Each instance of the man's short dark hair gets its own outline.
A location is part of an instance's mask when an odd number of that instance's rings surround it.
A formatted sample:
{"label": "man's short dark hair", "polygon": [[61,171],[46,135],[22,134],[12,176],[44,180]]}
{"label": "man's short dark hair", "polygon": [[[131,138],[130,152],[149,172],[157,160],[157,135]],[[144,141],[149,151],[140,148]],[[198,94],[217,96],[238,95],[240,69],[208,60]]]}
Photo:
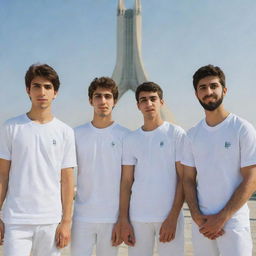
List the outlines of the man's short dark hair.
{"label": "man's short dark hair", "polygon": [[225,75],[223,71],[218,66],[214,66],[209,64],[209,65],[204,66],[198,69],[193,76],[193,85],[195,90],[197,90],[197,86],[199,81],[204,78],[210,76],[214,76],[218,77],[220,82],[224,89],[226,87],[225,82]]}
{"label": "man's short dark hair", "polygon": [[89,99],[92,99],[93,95],[94,92],[99,88],[101,88],[110,89],[112,94],[115,101],[118,99],[118,88],[114,80],[108,77],[101,77],[99,78],[95,78],[91,83],[88,89],[88,93]]}
{"label": "man's short dark hair", "polygon": [[137,87],[135,94],[135,96],[138,103],[139,101],[139,96],[140,92],[144,91],[149,92],[157,92],[158,95],[161,100],[163,99],[163,92],[160,86],[157,84],[153,82],[145,82],[141,84]]}
{"label": "man's short dark hair", "polygon": [[57,92],[59,88],[60,84],[59,78],[57,72],[50,66],[46,64],[32,64],[27,71],[25,76],[25,80],[26,88],[30,89],[31,83],[34,78],[38,76],[38,77],[42,77],[48,80],[53,84],[54,90],[55,91]]}

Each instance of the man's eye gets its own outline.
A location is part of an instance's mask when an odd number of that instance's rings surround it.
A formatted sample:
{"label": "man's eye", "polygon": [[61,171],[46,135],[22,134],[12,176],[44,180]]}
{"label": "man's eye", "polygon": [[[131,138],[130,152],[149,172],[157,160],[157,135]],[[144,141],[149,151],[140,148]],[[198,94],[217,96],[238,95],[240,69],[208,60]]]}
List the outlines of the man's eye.
{"label": "man's eye", "polygon": [[112,95],[105,95],[106,100],[107,99],[111,99],[112,97]]}
{"label": "man's eye", "polygon": [[53,88],[52,87],[51,85],[47,85],[46,84],[45,89],[49,90]]}

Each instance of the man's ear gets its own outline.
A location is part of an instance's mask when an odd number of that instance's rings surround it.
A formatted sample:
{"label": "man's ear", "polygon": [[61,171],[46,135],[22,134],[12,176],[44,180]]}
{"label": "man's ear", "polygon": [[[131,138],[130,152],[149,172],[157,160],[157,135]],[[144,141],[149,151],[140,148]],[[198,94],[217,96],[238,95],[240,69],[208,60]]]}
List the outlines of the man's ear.
{"label": "man's ear", "polygon": [[227,93],[228,89],[225,87],[223,87],[223,95],[225,96]]}
{"label": "man's ear", "polygon": [[92,100],[93,99],[89,98],[89,102],[92,107]]}
{"label": "man's ear", "polygon": [[26,91],[29,96],[30,94],[30,88],[28,87],[26,87]]}
{"label": "man's ear", "polygon": [[139,103],[140,102],[137,102],[137,106],[138,110],[140,110]]}
{"label": "man's ear", "polygon": [[112,108],[113,109],[114,109],[116,105],[118,100],[116,99],[114,99],[114,104]]}
{"label": "man's ear", "polygon": [[198,100],[197,90],[194,90],[195,95]]}
{"label": "man's ear", "polygon": [[57,97],[58,93],[58,91],[54,91],[54,95],[53,99],[55,99]]}

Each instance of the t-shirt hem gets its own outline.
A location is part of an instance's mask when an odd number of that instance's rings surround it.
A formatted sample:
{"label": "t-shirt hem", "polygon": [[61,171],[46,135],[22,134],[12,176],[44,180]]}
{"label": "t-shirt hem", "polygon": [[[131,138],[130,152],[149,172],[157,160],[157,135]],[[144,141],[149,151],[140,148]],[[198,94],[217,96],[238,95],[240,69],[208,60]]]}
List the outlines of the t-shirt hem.
{"label": "t-shirt hem", "polygon": [[130,219],[132,222],[136,222],[149,223],[163,222],[166,218],[167,216],[166,217],[156,218],[138,218],[130,217]]}
{"label": "t-shirt hem", "polygon": [[61,220],[61,218],[42,219],[25,219],[7,218],[3,218],[3,222],[6,224],[25,224],[38,225],[51,224],[55,224],[60,222]]}
{"label": "t-shirt hem", "polygon": [[98,218],[100,219],[95,218],[97,219],[91,219],[80,217],[74,217],[73,220],[75,222],[91,223],[116,223],[117,221],[117,219],[112,219],[114,218],[108,219],[103,218],[105,219]]}

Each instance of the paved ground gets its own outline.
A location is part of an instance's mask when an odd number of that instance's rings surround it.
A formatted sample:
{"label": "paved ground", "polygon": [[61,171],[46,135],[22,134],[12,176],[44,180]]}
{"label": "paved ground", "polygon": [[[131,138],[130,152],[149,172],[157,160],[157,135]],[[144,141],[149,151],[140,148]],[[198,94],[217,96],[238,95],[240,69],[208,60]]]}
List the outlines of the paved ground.
{"label": "paved ground", "polygon": [[[189,211],[187,206],[185,204],[184,206],[185,226],[185,256],[191,256],[193,255],[193,251],[191,237],[191,219]],[[253,255],[256,255],[256,201],[249,201],[249,205],[251,214],[251,218],[250,218],[252,233],[254,245]],[[127,248],[125,245],[121,245],[120,249],[119,250],[119,256],[127,256]],[[62,256],[69,256],[69,250],[65,249]],[[158,255],[159,254],[155,253],[154,256]],[[95,253],[94,256],[96,255]]]}
{"label": "paved ground", "polygon": [[[185,204],[184,208],[185,222],[185,256],[192,256],[193,254],[192,244],[191,239],[191,218],[187,207]],[[252,234],[254,245],[253,255],[256,255],[256,201],[249,201],[249,205],[251,213],[251,217],[250,220],[251,224]],[[119,256],[127,256],[127,247],[121,244],[119,252]],[[62,256],[70,256],[69,249],[70,248],[63,249]],[[2,247],[0,250],[0,256],[3,256],[2,251]],[[159,254],[155,253],[154,256],[155,256]],[[95,253],[94,256],[96,255]]]}

